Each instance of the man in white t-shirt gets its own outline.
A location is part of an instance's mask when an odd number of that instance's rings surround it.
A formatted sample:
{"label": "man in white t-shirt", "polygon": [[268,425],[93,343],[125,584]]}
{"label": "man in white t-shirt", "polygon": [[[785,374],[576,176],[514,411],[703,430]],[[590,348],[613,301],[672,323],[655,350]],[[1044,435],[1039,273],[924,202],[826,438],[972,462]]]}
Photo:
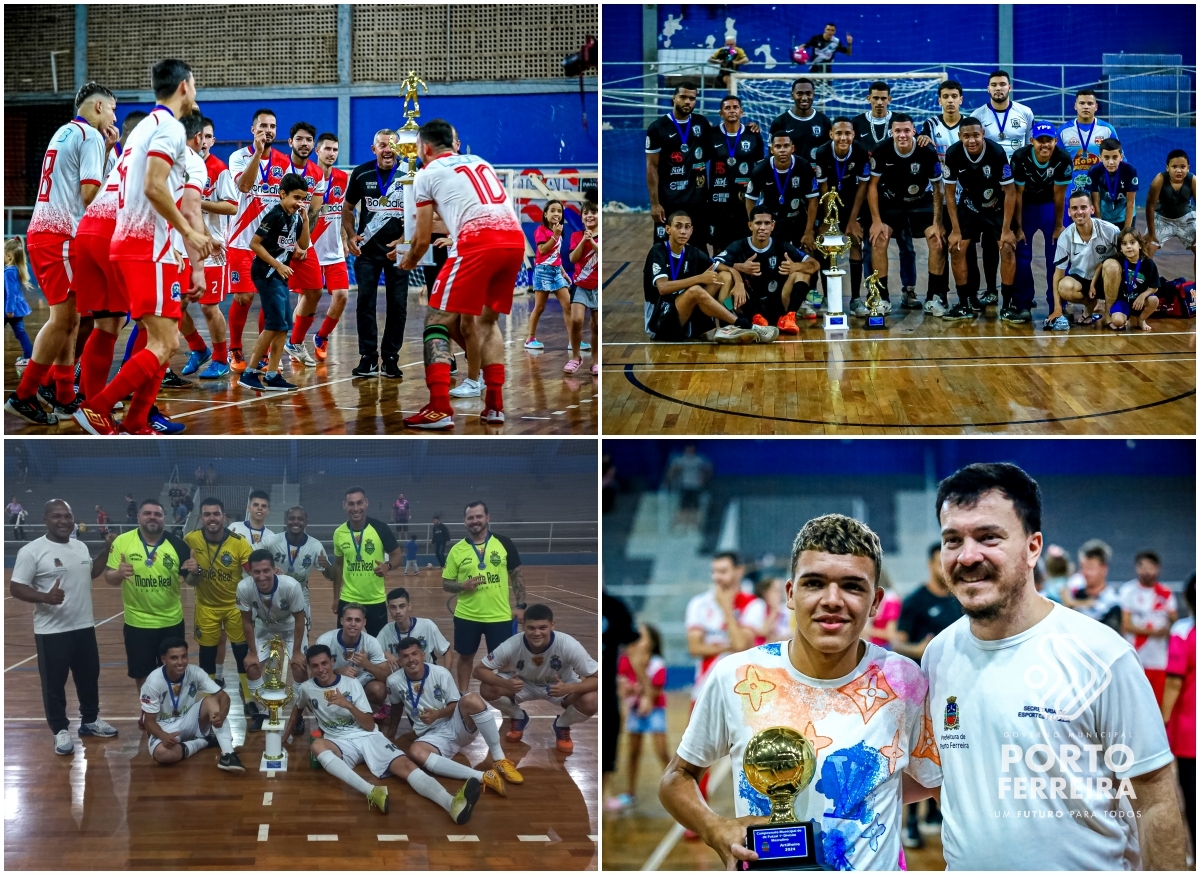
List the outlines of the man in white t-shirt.
{"label": "man in white t-shirt", "polygon": [[1036,590],[1033,572],[1043,548],[1039,485],[1014,464],[968,465],[939,484],[936,506],[941,526],[943,575],[966,615],[931,641],[921,662],[929,681],[926,734],[933,733],[942,772],[943,851],[948,869],[1047,870],[1183,869],[1185,832],[1176,798],[1174,762],[1154,695],[1130,645],[1106,626],[1043,598]]}
{"label": "man in white t-shirt", "polygon": [[104,573],[115,532],[106,536],[102,553],[93,561],[85,544],[71,537],[75,524],[72,510],[64,500],[54,499],[46,503],[44,517],[46,534],[18,549],[11,577],[10,592],[13,598],[33,604],[34,637],[47,722],[55,736],[55,752],[65,756],[73,750],[66,713],[67,701],[65,687],[68,673],[72,674],[80,707],[79,736],[115,737],[119,731],[98,717],[100,664],[92,605],[92,579]]}
{"label": "man in white t-shirt", "polygon": [[390,622],[381,629],[377,639],[391,671],[395,672],[400,669],[398,643],[405,638],[410,637],[417,639],[429,662],[452,669],[452,653],[449,642],[433,620],[411,616],[411,596],[405,588],[395,588],[387,593],[387,605]]}
{"label": "man in white t-shirt", "polygon": [[255,549],[267,549],[267,540],[273,533],[266,525],[266,521],[270,508],[270,495],[265,490],[255,489],[249,493],[245,520],[231,523],[226,527],[231,531],[240,535]]}
{"label": "man in white t-shirt", "polygon": [[285,528],[283,532],[264,535],[261,548],[271,551],[277,568],[300,583],[303,591],[306,620],[306,629],[311,630],[311,601],[308,583],[309,575],[318,568],[328,580],[332,580],[331,564],[321,540],[307,534],[307,511],[299,505],[289,508],[285,513]]}
{"label": "man in white t-shirt", "polygon": [[1081,303],[1083,307],[1083,321],[1077,324],[1088,324],[1102,317],[1106,325],[1109,318],[1109,308],[1119,291],[1122,279],[1116,243],[1121,229],[1110,223],[1094,217],[1090,193],[1076,189],[1069,195],[1067,209],[1072,223],[1058,238],[1055,259],[1055,272],[1053,280],[1054,307],[1043,325],[1044,330],[1065,331],[1071,327],[1063,312],[1063,302]]}
{"label": "man in white t-shirt", "polygon": [[1155,552],[1147,550],[1138,553],[1135,558],[1136,579],[1127,582],[1118,589],[1121,611],[1121,630],[1125,638],[1134,648],[1155,694],[1156,699],[1161,706],[1165,689],[1169,639],[1172,627],[1178,618],[1178,608],[1174,594],[1159,582],[1160,559]]}
{"label": "man in white t-shirt", "polygon": [[251,699],[245,703],[246,717],[252,720],[251,728],[259,730],[264,716],[253,698],[254,692],[262,687],[264,664],[269,654],[269,642],[276,636],[281,637],[286,652],[290,653],[291,675],[297,684],[305,679],[307,665],[302,651],[306,643],[304,603],[302,588],[295,579],[275,572],[274,560],[271,552],[260,547],[250,554],[247,564],[249,575],[237,583],[236,604],[241,616],[245,640],[249,646],[244,662]]}
{"label": "man in white t-shirt", "polygon": [[555,631],[552,610],[543,603],[526,607],[522,626],[523,632],[506,640],[475,667],[473,674],[480,682],[480,694],[511,719],[507,740],[520,741],[530,719],[520,704],[536,699],[552,702],[565,710],[553,722],[557,750],[567,754],[574,752],[569,727],[595,715],[598,709],[598,665],[577,640],[569,635]]}
{"label": "man in white t-shirt", "polygon": [[384,703],[386,696],[385,684],[391,671],[388,665],[382,648],[376,638],[365,631],[366,619],[366,609],[363,605],[351,602],[344,606],[340,622],[340,628],[324,632],[315,642],[329,648],[333,656],[335,672],[357,680],[363,688],[373,706],[378,707]]}
{"label": "man in white t-shirt", "polygon": [[[797,796],[793,809],[796,821],[816,820],[820,826],[819,851],[824,869],[895,870],[903,868],[901,842],[903,802],[927,797],[940,776],[923,717],[926,685],[916,663],[861,639],[869,619],[874,616],[885,593],[879,584],[883,553],[877,535],[859,521],[833,514],[807,521],[793,542],[787,606],[795,612],[796,634],[790,641],[770,643],[721,659],[705,684],[683,737],[660,783],[660,800],[673,817],[716,851],[724,864],[758,860],[758,853],[746,846],[746,827],[766,823],[772,802],[750,785],[744,773],[743,755],[749,741],[762,730],[783,725],[805,735],[817,758],[813,782]],[[726,755],[732,758],[735,819],[716,814],[696,790],[702,771]]]}
{"label": "man in white t-shirt", "polygon": [[756,636],[765,623],[767,610],[765,601],[741,589],[743,567],[739,564],[737,555],[731,552],[722,552],[713,557],[711,569],[713,588],[689,600],[685,614],[689,654],[697,660],[692,696],[693,703],[698,699],[707,677],[719,660],[729,654],[746,650],[758,643]]}

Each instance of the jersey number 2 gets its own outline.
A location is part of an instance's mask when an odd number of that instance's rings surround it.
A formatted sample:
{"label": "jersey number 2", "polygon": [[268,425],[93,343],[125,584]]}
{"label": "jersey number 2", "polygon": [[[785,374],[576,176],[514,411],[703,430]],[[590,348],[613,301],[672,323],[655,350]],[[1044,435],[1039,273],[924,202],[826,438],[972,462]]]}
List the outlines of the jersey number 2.
{"label": "jersey number 2", "polygon": [[37,202],[49,202],[52,186],[52,174],[55,166],[57,154],[57,150],[49,150],[45,153],[37,198]]}
{"label": "jersey number 2", "polygon": [[455,172],[465,175],[471,183],[481,203],[488,204],[504,204],[506,197],[506,192],[501,182],[489,166],[484,164],[472,166],[461,165],[455,168]]}

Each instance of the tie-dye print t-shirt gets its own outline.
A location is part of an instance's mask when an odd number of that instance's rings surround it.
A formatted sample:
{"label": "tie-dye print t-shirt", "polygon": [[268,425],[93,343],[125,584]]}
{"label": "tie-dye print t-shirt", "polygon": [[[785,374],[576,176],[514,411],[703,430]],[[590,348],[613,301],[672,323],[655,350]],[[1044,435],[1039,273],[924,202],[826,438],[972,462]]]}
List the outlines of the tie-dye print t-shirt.
{"label": "tie-dye print t-shirt", "polygon": [[901,868],[902,772],[926,787],[940,784],[937,750],[924,712],[927,684],[916,662],[867,642],[865,655],[849,676],[831,680],[809,679],[790,664],[787,641],[770,643],[726,657],[715,666],[699,698],[677,752],[686,761],[705,768],[727,754],[732,760],[736,815],[769,815],[770,801],[750,786],[741,767],[744,749],[756,732],[779,725],[792,728],[809,738],[817,754],[815,778],[797,800],[794,808],[797,821],[818,820],[821,826],[826,867],[841,870],[895,870]]}

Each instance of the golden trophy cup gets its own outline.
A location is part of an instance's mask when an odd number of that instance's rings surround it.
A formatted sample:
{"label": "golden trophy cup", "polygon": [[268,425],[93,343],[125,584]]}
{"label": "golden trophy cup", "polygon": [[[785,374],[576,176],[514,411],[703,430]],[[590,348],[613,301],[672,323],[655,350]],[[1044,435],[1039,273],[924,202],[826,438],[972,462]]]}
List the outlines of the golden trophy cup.
{"label": "golden trophy cup", "polygon": [[829,269],[822,271],[826,278],[827,299],[824,326],[826,330],[845,330],[848,326],[847,318],[842,306],[842,279],[846,272],[839,267],[838,260],[850,250],[853,244],[852,238],[841,231],[838,221],[838,207],[843,203],[836,189],[832,189],[820,198],[825,211],[825,217],[822,224],[827,228],[815,241],[815,247],[819,253],[828,258],[830,263]]}
{"label": "golden trophy cup", "polygon": [[[406,171],[399,181],[402,187],[404,240],[396,246],[398,262],[411,247],[416,230],[416,205],[413,184],[416,174],[419,128],[416,119],[420,117],[419,98],[419,89],[424,88],[425,94],[429,94],[428,85],[413,71],[409,71],[408,75],[400,84],[400,96],[404,98],[404,112],[406,122],[391,139],[391,146],[406,161]],[[421,263],[433,264],[431,252],[427,252]]]}
{"label": "golden trophy cup", "polygon": [[282,747],[282,735],[287,723],[281,719],[280,711],[293,701],[293,692],[285,682],[284,673],[289,664],[286,646],[281,636],[275,634],[268,643],[267,656],[263,663],[264,683],[254,691],[253,698],[261,706],[267,710],[268,718],[261,727],[266,734],[265,748],[260,763],[260,771],[287,771],[288,752]]}
{"label": "golden trophy cup", "polygon": [[756,733],[743,752],[743,769],[748,783],[771,801],[771,811],[769,824],[747,827],[746,847],[758,854],[759,860],[744,864],[749,869],[821,869],[821,847],[820,830],[814,821],[798,822],[794,810],[795,800],[815,778],[816,754],[811,744],[803,734],[787,727],[773,727]]}
{"label": "golden trophy cup", "polygon": [[865,327],[869,330],[886,330],[886,314],[882,306],[883,304],[877,270],[865,279],[868,291],[865,301],[867,312]]}

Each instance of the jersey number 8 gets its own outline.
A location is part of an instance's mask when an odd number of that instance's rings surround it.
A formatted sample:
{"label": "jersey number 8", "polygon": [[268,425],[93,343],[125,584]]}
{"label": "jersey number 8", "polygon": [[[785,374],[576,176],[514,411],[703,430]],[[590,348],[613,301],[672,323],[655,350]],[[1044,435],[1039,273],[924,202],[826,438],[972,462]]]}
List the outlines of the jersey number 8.
{"label": "jersey number 8", "polygon": [[57,154],[57,150],[48,150],[45,155],[43,163],[37,198],[37,202],[49,202],[52,185],[52,174],[55,166]]}
{"label": "jersey number 8", "polygon": [[503,185],[490,167],[484,164],[473,166],[462,165],[455,167],[455,172],[463,174],[468,178],[476,192],[480,202],[484,204],[501,204],[505,203],[506,193]]}

